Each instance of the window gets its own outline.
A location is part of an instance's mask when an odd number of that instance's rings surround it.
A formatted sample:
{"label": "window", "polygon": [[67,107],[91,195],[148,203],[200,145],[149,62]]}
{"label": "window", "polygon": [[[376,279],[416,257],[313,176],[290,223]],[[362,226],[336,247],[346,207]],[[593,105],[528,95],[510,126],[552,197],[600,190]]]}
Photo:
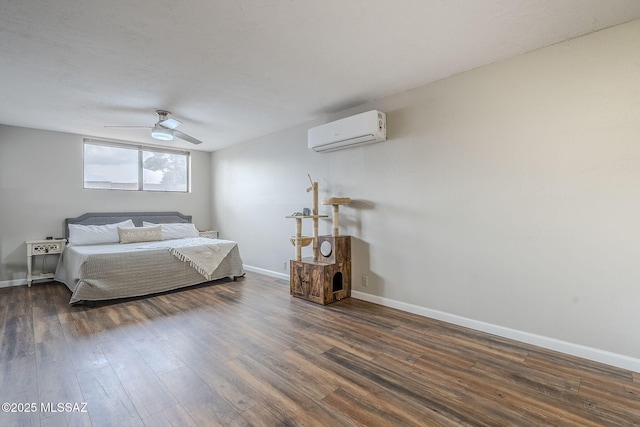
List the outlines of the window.
{"label": "window", "polygon": [[189,192],[189,167],[190,161],[189,152],[99,141],[84,139],[84,189],[100,189],[146,191]]}

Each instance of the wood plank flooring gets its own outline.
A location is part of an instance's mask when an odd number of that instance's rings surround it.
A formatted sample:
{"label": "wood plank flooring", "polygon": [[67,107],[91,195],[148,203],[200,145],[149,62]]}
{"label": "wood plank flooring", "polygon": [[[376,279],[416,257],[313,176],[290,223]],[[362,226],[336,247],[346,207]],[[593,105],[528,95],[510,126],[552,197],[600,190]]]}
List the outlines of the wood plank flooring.
{"label": "wood plank flooring", "polygon": [[[98,304],[95,308],[68,305],[70,293],[65,286],[54,282],[0,289],[0,402],[35,405],[35,412],[0,413],[0,426],[374,426],[510,426],[640,426],[640,375],[351,298],[324,307],[289,296],[288,282],[253,273],[235,282],[225,280],[150,297]],[[75,411],[58,410],[57,403],[78,404]]]}

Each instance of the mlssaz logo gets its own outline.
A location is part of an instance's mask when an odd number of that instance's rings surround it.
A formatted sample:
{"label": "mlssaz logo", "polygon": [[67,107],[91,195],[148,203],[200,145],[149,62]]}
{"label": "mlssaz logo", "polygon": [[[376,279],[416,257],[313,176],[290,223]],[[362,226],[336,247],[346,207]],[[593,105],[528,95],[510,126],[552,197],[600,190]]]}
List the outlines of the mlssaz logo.
{"label": "mlssaz logo", "polygon": [[52,402],[46,402],[48,403],[41,402],[41,412],[53,413],[62,412],[68,413],[71,412],[79,412],[84,413],[88,412],[87,409],[87,403],[85,402],[76,403],[66,402],[67,403],[60,402],[56,403]]}

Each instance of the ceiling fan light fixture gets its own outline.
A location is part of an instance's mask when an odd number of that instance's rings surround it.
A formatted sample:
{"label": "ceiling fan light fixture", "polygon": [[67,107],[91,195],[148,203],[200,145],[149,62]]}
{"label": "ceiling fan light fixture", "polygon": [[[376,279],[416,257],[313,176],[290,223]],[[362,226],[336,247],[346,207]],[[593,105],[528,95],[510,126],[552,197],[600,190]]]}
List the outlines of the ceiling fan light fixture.
{"label": "ceiling fan light fixture", "polygon": [[164,141],[168,141],[173,140],[173,132],[171,129],[167,129],[162,127],[158,125],[157,125],[152,129],[151,134],[151,136],[155,139]]}

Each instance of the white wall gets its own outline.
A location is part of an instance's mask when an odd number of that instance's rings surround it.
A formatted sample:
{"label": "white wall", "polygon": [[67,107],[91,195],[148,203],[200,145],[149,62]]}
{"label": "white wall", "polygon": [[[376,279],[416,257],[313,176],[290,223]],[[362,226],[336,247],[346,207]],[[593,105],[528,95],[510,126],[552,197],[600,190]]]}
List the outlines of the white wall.
{"label": "white wall", "polygon": [[[327,121],[375,108],[388,113],[388,142],[327,154],[311,153],[306,147],[306,128],[321,122],[309,123],[212,154],[213,225],[226,237],[238,240],[245,264],[284,274],[281,263],[295,254],[287,239],[294,231],[294,222],[284,217],[311,204],[307,173],[320,183],[321,196],[347,196],[355,200],[352,206],[341,209],[343,234],[353,235],[353,283],[356,291],[633,358],[640,358],[640,341],[636,334],[640,317],[640,20],[455,76],[330,117]],[[369,275],[369,288],[361,287],[361,274]],[[329,234],[330,226],[327,220],[320,231]]]}
{"label": "white wall", "polygon": [[[192,193],[169,193],[93,190],[83,190],[83,136],[0,125],[0,282],[23,281],[26,276],[26,251],[25,240],[64,235],[63,224],[64,218],[77,216],[87,212],[132,211],[179,211],[193,216],[193,221],[199,228],[208,229],[210,225],[211,186],[210,181],[210,152],[192,151]],[[52,271],[55,266],[55,257],[50,257],[49,264],[48,271]],[[36,267],[41,267],[42,257],[37,259]]]}

